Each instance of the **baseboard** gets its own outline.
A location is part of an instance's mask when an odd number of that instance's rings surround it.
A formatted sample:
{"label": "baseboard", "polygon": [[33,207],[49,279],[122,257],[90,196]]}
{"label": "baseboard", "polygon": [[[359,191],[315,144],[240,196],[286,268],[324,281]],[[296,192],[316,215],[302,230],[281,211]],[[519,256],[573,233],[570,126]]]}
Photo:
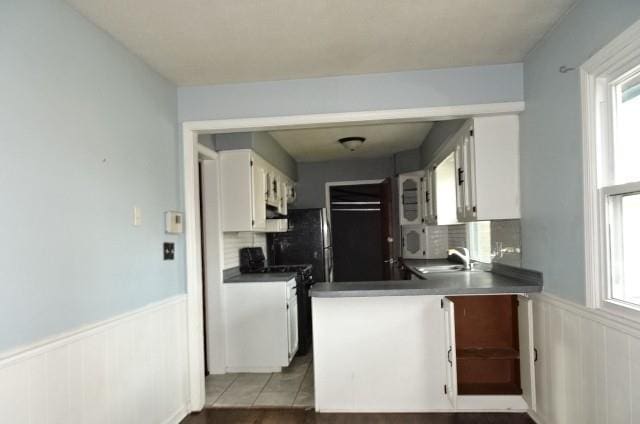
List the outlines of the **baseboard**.
{"label": "baseboard", "polygon": [[536,424],[547,424],[545,420],[534,411],[530,410],[526,412]]}
{"label": "baseboard", "polygon": [[55,422],[75,423],[88,422],[99,424],[144,422],[166,424],[177,424],[186,416],[188,403],[187,316],[186,297],[182,294],[124,314],[43,340],[2,354],[0,361],[0,423]]}
{"label": "baseboard", "polygon": [[226,373],[276,373],[282,371],[282,367],[255,367],[233,366],[226,366]]}
{"label": "baseboard", "polygon": [[164,421],[163,420],[162,424],[179,424],[185,417],[189,415],[190,411],[189,413],[187,406],[183,406],[172,415]]}

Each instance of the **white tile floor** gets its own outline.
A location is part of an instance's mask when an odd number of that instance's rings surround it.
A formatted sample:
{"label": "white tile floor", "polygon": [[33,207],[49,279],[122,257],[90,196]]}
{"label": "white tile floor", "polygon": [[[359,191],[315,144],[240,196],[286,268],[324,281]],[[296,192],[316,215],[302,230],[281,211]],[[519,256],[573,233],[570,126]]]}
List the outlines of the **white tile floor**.
{"label": "white tile floor", "polygon": [[314,407],[314,388],[312,354],[301,357],[295,357],[291,365],[279,373],[247,373],[216,375],[211,375],[206,378],[206,407],[253,407]]}

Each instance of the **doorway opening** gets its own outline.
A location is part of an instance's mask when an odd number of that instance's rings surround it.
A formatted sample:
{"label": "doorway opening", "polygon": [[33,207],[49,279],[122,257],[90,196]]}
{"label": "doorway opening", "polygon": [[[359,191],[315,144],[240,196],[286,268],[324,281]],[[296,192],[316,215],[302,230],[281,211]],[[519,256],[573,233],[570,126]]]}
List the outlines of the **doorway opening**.
{"label": "doorway opening", "polygon": [[383,180],[371,181],[357,181],[333,183],[327,183],[327,201],[330,218],[333,244],[334,282],[386,280],[390,278],[390,267],[393,261],[393,234],[391,178]]}

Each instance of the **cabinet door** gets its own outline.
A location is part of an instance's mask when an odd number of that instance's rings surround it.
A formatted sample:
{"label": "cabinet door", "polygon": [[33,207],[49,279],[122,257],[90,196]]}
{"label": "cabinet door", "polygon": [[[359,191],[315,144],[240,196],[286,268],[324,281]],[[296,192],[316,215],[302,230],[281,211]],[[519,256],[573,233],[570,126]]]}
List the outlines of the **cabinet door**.
{"label": "cabinet door", "polygon": [[293,203],[296,199],[296,194],[297,196],[296,190],[295,183],[291,183],[291,184],[289,187],[287,195],[287,203]]}
{"label": "cabinet door", "polygon": [[536,357],[534,345],[533,314],[533,302],[528,297],[522,296],[518,296],[518,321],[520,364],[520,377],[521,381],[522,395],[531,410],[536,411],[537,405],[535,387],[535,363]]}
{"label": "cabinet door", "polygon": [[475,156],[473,130],[473,126],[464,130],[462,142],[463,148],[464,174],[463,179],[464,177],[464,200],[464,216],[467,221],[474,220],[477,215],[475,177]]}
{"label": "cabinet door", "polygon": [[278,197],[277,202],[278,200],[278,206],[277,208],[279,213],[283,215],[287,215],[288,211],[287,195],[288,191],[288,187],[286,182],[282,181],[279,184]]}
{"label": "cabinet door", "polygon": [[412,173],[408,174],[403,174],[399,175],[400,213],[400,221],[401,225],[408,225],[421,223],[423,218],[421,208],[422,199],[421,192],[421,181],[422,173]]}
{"label": "cabinet door", "polygon": [[423,187],[424,199],[423,205],[424,217],[424,223],[431,225],[437,225],[437,217],[436,194],[436,176],[435,167],[430,166],[425,169],[425,174]]}
{"label": "cabinet door", "polygon": [[412,225],[410,226],[402,226],[402,257],[406,259],[421,259],[426,257],[426,231],[424,226],[420,225]]}
{"label": "cabinet door", "polygon": [[298,309],[297,300],[294,295],[289,301],[287,308],[288,334],[288,346],[289,362],[293,358],[298,348]]}
{"label": "cabinet door", "polygon": [[252,173],[253,183],[252,187],[253,193],[253,217],[252,228],[255,230],[266,230],[266,198],[267,194],[266,190],[267,184],[267,175],[265,169],[254,161],[252,168]]}
{"label": "cabinet door", "polygon": [[445,297],[442,300],[442,304],[445,316],[445,343],[447,359],[446,368],[446,374],[447,378],[445,391],[453,407],[456,408],[458,391],[457,374],[456,345],[455,334],[455,322],[454,305],[452,301]]}
{"label": "cabinet door", "polygon": [[465,201],[464,203],[465,195],[465,174],[464,151],[464,140],[459,136],[455,146],[455,161],[456,183],[456,214],[459,222],[465,222]]}

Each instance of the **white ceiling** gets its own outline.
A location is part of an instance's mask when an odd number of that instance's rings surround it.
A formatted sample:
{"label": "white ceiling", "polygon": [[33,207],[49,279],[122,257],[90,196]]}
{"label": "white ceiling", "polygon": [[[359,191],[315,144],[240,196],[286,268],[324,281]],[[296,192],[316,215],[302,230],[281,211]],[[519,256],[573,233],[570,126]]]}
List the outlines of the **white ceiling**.
{"label": "white ceiling", "polygon": [[[432,127],[432,123],[428,122],[419,123],[406,123],[371,125],[274,131],[269,132],[293,158],[300,162],[307,162],[333,160],[374,158],[388,156],[401,151],[418,148]],[[367,138],[360,148],[353,152],[346,149],[337,141],[342,137],[358,136]]]}
{"label": "white ceiling", "polygon": [[111,34],[162,74],[179,85],[190,85],[286,79],[507,63],[518,62],[570,7],[575,0],[277,0],[67,0],[79,11]]}

